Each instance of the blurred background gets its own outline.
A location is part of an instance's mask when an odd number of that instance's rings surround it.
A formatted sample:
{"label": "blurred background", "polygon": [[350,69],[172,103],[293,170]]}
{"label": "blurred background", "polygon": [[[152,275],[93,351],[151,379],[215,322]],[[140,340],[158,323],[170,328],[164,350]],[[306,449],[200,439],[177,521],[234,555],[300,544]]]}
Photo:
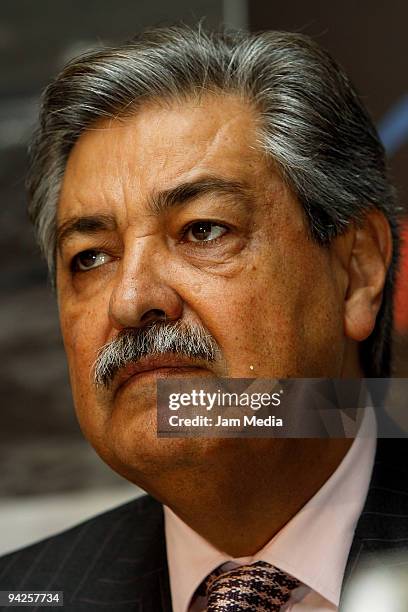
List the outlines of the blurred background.
{"label": "blurred background", "polygon": [[[359,3],[349,0],[326,2],[315,0],[247,0],[152,0],[148,2],[132,0],[58,0],[2,0],[0,7],[0,109],[0,261],[1,269],[0,292],[0,554],[60,530],[140,493],[105,466],[83,439],[74,416],[63,349],[60,337],[55,299],[47,282],[46,267],[40,258],[26,214],[24,183],[27,144],[36,118],[40,93],[67,60],[89,48],[126,39],[147,26],[170,24],[180,20],[192,24],[203,18],[208,28],[221,24],[250,30],[279,29],[304,32],[313,36],[331,52],[351,76],[372,114],[388,151],[394,181],[398,189],[401,204],[408,213],[408,39],[406,32],[408,5],[404,0],[385,3],[381,0]],[[396,323],[395,334],[396,376],[408,377],[408,251],[405,246],[395,305]]]}

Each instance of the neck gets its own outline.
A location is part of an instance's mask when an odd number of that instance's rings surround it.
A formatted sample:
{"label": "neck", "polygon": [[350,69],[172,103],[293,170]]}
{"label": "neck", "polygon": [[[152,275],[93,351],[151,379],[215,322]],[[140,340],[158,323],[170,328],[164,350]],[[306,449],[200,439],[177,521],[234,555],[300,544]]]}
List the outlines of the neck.
{"label": "neck", "polygon": [[160,494],[153,494],[172,509],[183,521],[218,549],[234,557],[251,556],[259,550],[294,516],[320,488],[337,468],[352,443],[352,439],[280,439],[268,440],[255,439],[225,440],[220,444],[209,450],[204,468],[168,478],[165,490],[161,488]]}

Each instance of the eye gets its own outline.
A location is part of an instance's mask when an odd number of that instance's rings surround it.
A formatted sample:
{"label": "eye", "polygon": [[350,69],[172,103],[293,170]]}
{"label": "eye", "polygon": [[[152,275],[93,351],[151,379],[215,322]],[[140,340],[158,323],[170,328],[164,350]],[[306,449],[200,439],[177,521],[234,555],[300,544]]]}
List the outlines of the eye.
{"label": "eye", "polygon": [[74,271],[87,271],[99,267],[111,259],[106,253],[102,251],[92,250],[87,250],[79,253],[74,257],[71,264]]}
{"label": "eye", "polygon": [[217,239],[224,235],[228,230],[226,227],[210,221],[199,221],[190,225],[186,230],[183,236],[183,240],[190,242],[209,242]]}

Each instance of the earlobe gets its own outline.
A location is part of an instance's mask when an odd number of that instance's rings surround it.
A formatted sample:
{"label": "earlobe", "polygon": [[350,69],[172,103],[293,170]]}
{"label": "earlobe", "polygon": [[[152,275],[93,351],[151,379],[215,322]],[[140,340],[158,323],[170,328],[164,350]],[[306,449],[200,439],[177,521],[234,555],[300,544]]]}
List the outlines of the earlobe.
{"label": "earlobe", "polygon": [[365,340],[373,331],[378,308],[373,308],[372,303],[372,296],[369,288],[361,288],[353,293],[345,302],[344,321],[344,328],[346,336],[358,342]]}
{"label": "earlobe", "polygon": [[359,342],[365,340],[373,331],[377,314],[382,301],[382,295],[388,268],[391,260],[392,250],[392,239],[390,227],[384,215],[378,209],[368,212],[359,226],[353,230],[354,234],[348,265],[348,286],[345,298],[344,319],[345,333],[347,337]]}

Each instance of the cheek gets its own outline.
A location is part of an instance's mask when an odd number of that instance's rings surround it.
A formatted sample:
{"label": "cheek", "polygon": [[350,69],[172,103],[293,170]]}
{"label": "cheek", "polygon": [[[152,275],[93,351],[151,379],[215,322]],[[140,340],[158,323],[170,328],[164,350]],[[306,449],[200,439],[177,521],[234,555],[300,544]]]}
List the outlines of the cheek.
{"label": "cheek", "polygon": [[66,352],[73,396],[76,406],[82,406],[83,402],[87,403],[93,392],[91,377],[91,372],[98,350],[106,342],[109,331],[107,315],[107,307],[101,303],[89,304],[73,304],[67,299],[60,311],[60,320],[63,339]]}
{"label": "cheek", "polygon": [[299,258],[287,260],[279,267],[254,266],[246,270],[245,278],[234,279],[227,282],[197,307],[202,313],[203,322],[210,322],[209,328],[221,346],[230,376],[277,376],[281,377],[332,376],[336,375],[343,337],[341,305],[324,256],[320,255],[320,260],[315,253],[313,257],[305,257],[300,265]]}
{"label": "cheek", "polygon": [[91,372],[97,351],[105,342],[100,330],[103,325],[98,319],[96,312],[84,309],[83,312],[78,311],[61,313],[61,324],[67,357],[72,394],[75,410],[79,424],[84,435],[95,448],[102,443],[106,420],[106,414],[100,408],[96,400],[95,392],[92,382]]}
{"label": "cheek", "polygon": [[277,291],[270,284],[254,278],[250,290],[239,286],[235,292],[230,293],[228,303],[220,310],[218,319],[219,339],[229,366],[230,375],[239,377],[279,374],[283,376],[288,375],[291,370],[290,366],[299,350],[298,346],[299,336],[297,325],[299,318],[295,314],[296,309],[288,298],[287,292],[284,297]]}

